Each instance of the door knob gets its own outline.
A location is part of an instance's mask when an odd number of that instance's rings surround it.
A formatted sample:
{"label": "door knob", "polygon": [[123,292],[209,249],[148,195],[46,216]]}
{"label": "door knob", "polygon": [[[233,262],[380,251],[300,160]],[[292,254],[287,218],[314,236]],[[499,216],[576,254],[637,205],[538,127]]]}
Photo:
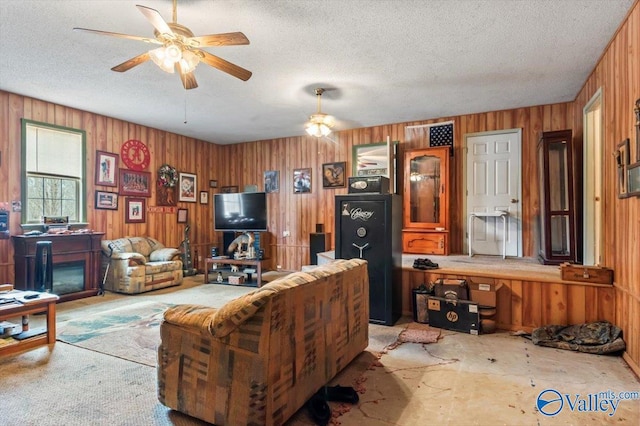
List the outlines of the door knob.
{"label": "door knob", "polygon": [[518,201],[517,199],[513,198],[509,201],[512,203],[517,203]]}

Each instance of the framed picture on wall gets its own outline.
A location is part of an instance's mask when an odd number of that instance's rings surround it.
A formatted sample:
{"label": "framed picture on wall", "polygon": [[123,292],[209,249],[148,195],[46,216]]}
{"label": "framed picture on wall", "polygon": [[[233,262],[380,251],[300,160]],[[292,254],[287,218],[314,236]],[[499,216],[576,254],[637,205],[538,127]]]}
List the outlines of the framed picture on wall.
{"label": "framed picture on wall", "polygon": [[264,171],[264,183],[265,193],[274,193],[279,192],[279,171],[275,170],[269,171]]}
{"label": "framed picture on wall", "polygon": [[144,223],[146,220],[146,199],[142,198],[127,198],[125,204],[125,223]]}
{"label": "framed picture on wall", "polygon": [[238,186],[225,186],[221,187],[221,193],[237,193],[238,191]]}
{"label": "framed picture on wall", "polygon": [[177,210],[177,223],[187,223],[188,221],[188,210],[186,209],[181,209],[183,208]]}
{"label": "framed picture on wall", "polygon": [[95,191],[95,209],[114,210],[118,210],[118,194],[114,192],[99,191]]}
{"label": "framed picture on wall", "polygon": [[634,112],[636,120],[635,127],[636,125],[636,142],[635,146],[636,162],[640,162],[640,97],[635,101]]}
{"label": "framed picture on wall", "polygon": [[310,193],[312,188],[311,173],[311,168],[300,168],[298,169],[294,169],[293,174],[293,193]]}
{"label": "framed picture on wall", "polygon": [[197,186],[197,178],[195,174],[179,172],[179,201],[186,202],[196,202]]}
{"label": "framed picture on wall", "polygon": [[125,195],[145,197],[151,197],[151,172],[143,172],[126,169],[119,169],[120,190],[119,191],[120,195]]}
{"label": "framed picture on wall", "polygon": [[101,151],[96,151],[95,176],[95,185],[117,187],[118,171],[118,163],[119,157],[117,154]]}
{"label": "framed picture on wall", "polygon": [[322,165],[322,174],[323,188],[331,188],[346,187],[346,162],[335,162],[333,163],[326,163]]}
{"label": "framed picture on wall", "polygon": [[636,162],[636,163],[629,165],[627,171],[627,196],[640,196],[640,162]]}
{"label": "framed picture on wall", "polygon": [[628,176],[627,171],[630,163],[629,140],[628,138],[617,145],[617,149],[614,153],[616,161],[618,181],[617,185],[618,189],[618,198],[628,198]]}
{"label": "framed picture on wall", "polygon": [[206,191],[200,191],[200,204],[208,204],[208,197],[209,193]]}

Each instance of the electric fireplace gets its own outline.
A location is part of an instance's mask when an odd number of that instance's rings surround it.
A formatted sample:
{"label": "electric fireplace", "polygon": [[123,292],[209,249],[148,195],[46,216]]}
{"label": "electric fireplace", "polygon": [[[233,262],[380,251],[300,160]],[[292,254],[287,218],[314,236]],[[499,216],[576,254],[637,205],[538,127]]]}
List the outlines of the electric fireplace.
{"label": "electric fireplace", "polygon": [[51,248],[53,277],[50,291],[60,297],[60,301],[72,300],[97,295],[101,281],[100,270],[102,232],[95,232],[91,233],[59,234],[32,236],[17,235],[12,237],[14,248],[15,276],[15,288],[22,290],[38,290],[36,281],[36,243],[40,241],[51,241]]}

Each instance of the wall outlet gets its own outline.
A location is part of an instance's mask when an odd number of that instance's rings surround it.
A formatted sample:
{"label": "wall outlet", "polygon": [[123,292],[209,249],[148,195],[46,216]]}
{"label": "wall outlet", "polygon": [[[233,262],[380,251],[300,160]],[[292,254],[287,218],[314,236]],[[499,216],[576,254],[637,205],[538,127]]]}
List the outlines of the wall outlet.
{"label": "wall outlet", "polygon": [[283,231],[283,237],[288,237],[290,236],[290,232],[288,231]]}

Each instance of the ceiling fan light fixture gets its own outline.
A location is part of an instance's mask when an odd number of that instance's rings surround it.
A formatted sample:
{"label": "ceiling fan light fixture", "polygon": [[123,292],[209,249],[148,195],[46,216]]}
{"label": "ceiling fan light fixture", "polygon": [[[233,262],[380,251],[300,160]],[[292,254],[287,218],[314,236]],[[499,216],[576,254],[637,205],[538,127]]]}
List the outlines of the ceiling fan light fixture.
{"label": "ceiling fan light fixture", "polygon": [[181,48],[176,45],[172,43],[165,46],[165,51],[166,59],[174,63],[174,64],[178,62],[182,59],[182,52]]}
{"label": "ceiling fan light fixture", "polygon": [[318,137],[328,136],[332,132],[332,128],[335,124],[335,118],[332,116],[321,112],[321,96],[325,89],[319,88],[314,90],[318,101],[318,109],[317,113],[311,115],[309,121],[305,125],[305,131],[311,136]]}
{"label": "ceiling fan light fixture", "polygon": [[175,62],[171,61],[167,56],[165,47],[161,47],[149,51],[149,56],[155,64],[159,67],[164,71],[168,73],[174,73],[174,66]]}
{"label": "ceiling fan light fixture", "polygon": [[193,71],[198,65],[200,60],[199,56],[189,50],[185,50],[182,54],[182,58],[179,60],[182,71],[185,73],[189,73]]}

